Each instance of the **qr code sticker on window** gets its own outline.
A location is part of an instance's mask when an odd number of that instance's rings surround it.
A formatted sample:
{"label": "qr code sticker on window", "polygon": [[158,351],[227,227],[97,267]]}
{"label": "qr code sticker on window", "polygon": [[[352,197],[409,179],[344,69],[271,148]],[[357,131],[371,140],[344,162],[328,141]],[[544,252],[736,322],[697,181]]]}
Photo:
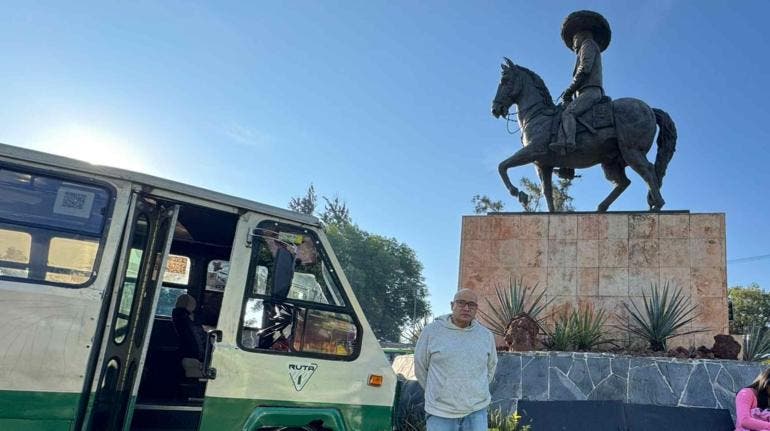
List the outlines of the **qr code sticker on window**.
{"label": "qr code sticker on window", "polygon": [[64,215],[82,218],[88,218],[90,217],[95,195],[93,192],[61,186],[58,191],[53,210],[54,213]]}

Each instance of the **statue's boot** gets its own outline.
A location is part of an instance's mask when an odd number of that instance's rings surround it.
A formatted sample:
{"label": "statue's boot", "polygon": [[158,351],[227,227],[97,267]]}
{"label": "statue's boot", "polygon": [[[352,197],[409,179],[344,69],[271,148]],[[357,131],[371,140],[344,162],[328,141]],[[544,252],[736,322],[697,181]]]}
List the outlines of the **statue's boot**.
{"label": "statue's boot", "polygon": [[557,141],[549,144],[549,149],[553,151],[562,156],[564,156],[570,152],[574,151],[574,144],[571,144],[565,141]]}
{"label": "statue's boot", "polygon": [[563,156],[574,151],[576,147],[575,141],[576,121],[574,116],[566,113],[562,117],[562,123],[560,128],[559,139],[555,142],[549,143],[549,149]]}

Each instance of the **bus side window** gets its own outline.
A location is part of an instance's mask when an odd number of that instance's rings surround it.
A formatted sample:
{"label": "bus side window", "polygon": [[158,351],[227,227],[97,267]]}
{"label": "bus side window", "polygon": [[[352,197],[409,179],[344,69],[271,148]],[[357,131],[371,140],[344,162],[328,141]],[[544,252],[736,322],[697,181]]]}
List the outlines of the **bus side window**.
{"label": "bus side window", "polygon": [[[326,356],[347,358],[354,356],[360,337],[359,326],[345,300],[333,270],[325,256],[320,242],[312,232],[296,227],[269,222],[270,229],[261,229],[264,223],[255,231],[249,277],[250,288],[245,291],[239,343],[245,350],[286,352],[303,356]],[[282,276],[276,282],[276,259],[281,261],[280,267],[285,267],[285,256],[289,255],[289,281]]]}
{"label": "bus side window", "polygon": [[29,273],[28,266],[30,259],[30,253],[32,245],[32,236],[28,233],[19,231],[0,228],[0,260],[0,276],[4,275],[17,278],[27,278]]}
{"label": "bus side window", "polygon": [[47,175],[41,175],[0,167],[0,278],[72,287],[86,287],[95,277],[95,265],[100,253],[107,220],[110,215],[111,192],[105,187],[71,181]]}

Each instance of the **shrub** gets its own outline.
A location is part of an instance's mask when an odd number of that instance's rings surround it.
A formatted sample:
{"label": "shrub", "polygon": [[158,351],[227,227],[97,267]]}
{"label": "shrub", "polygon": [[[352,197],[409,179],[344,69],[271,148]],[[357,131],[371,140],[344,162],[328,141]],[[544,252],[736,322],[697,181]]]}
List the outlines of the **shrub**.
{"label": "shrub", "polygon": [[605,340],[603,327],[606,322],[608,317],[605,311],[601,309],[597,311],[591,306],[581,306],[576,310],[564,311],[557,316],[552,333],[548,334],[546,345],[550,350],[591,350],[602,344],[610,343],[610,340]]}
{"label": "shrub", "polygon": [[505,336],[505,332],[509,324],[513,318],[520,314],[526,314],[539,323],[542,323],[538,317],[551,301],[544,301],[545,292],[543,291],[536,295],[534,291],[537,286],[531,287],[524,285],[523,279],[515,280],[510,277],[507,288],[498,284],[495,288],[496,298],[495,304],[487,298],[485,298],[489,309],[488,313],[480,309],[478,312],[484,322],[493,333],[500,336]]}
{"label": "shrub", "polygon": [[570,321],[568,312],[564,311],[557,316],[554,324],[554,328],[552,332],[547,334],[545,345],[548,350],[567,351],[571,349],[571,340]]}
{"label": "shrub", "polygon": [[766,358],[764,357],[770,353],[770,331],[765,327],[761,325],[751,325],[748,330],[743,343],[743,361],[759,361]]}
{"label": "shrub", "polygon": [[577,350],[590,350],[601,344],[609,342],[604,339],[604,332],[603,327],[606,322],[608,317],[605,311],[601,308],[596,312],[592,306],[583,306],[571,313],[570,320],[570,324],[572,332],[572,341],[573,347]]}
{"label": "shrub", "polygon": [[687,331],[682,331],[685,326],[695,320],[698,314],[694,313],[696,307],[684,296],[680,288],[670,289],[669,283],[665,283],[661,290],[657,284],[651,284],[649,297],[644,292],[642,300],[644,307],[643,311],[632,301],[630,307],[627,302],[622,303],[629,314],[629,324],[623,329],[646,340],[653,351],[665,351],[668,339],[675,337],[704,331],[704,329],[698,329]]}
{"label": "shrub", "polygon": [[488,427],[490,431],[531,431],[531,425],[521,425],[520,422],[521,416],[519,416],[517,411],[510,415],[505,415],[500,408],[494,410],[490,410],[488,418]]}

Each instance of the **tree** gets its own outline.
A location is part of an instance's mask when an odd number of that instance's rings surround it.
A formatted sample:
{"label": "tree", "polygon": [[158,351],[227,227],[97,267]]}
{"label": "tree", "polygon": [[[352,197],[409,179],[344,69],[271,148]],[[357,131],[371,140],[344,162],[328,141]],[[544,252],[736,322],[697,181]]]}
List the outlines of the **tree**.
{"label": "tree", "polygon": [[317,196],[313,184],[311,183],[305,195],[301,197],[292,197],[289,203],[288,207],[290,210],[304,214],[311,215],[315,212],[317,204]]}
{"label": "tree", "polygon": [[426,315],[425,317],[419,318],[415,320],[410,320],[405,327],[403,332],[401,336],[401,341],[412,345],[416,344],[422,332],[426,326],[434,320],[432,316]]}
{"label": "tree", "polygon": [[331,200],[324,196],[323,199],[325,200],[326,204],[324,211],[320,215],[320,219],[326,224],[343,224],[352,222],[348,207],[347,208],[346,203],[336,196]]}
{"label": "tree", "polygon": [[770,321],[770,294],[761,289],[757,283],[753,283],[748,286],[736,286],[728,289],[728,297],[732,303],[733,319],[730,323],[730,332],[739,334],[744,333],[752,326],[766,327]]}
{"label": "tree", "polygon": [[[318,216],[324,224],[335,223],[350,223],[351,219],[349,211],[345,202],[336,196],[332,199],[322,196],[326,204],[324,210]],[[311,215],[315,214],[317,207],[318,198],[312,182],[306,192],[305,196],[291,198],[288,205],[290,210],[304,214]]]}
{"label": "tree", "polygon": [[[572,178],[560,178],[553,184],[553,198],[555,211],[560,212],[570,212],[576,210],[572,204],[574,198],[569,194],[569,190],[572,184]],[[536,212],[540,210],[543,197],[540,185],[526,177],[520,178],[520,185],[524,192],[530,196],[529,203],[523,207],[525,212]]]}
{"label": "tree", "polygon": [[[328,199],[324,197],[326,205],[319,217],[323,222],[324,229],[337,257],[376,336],[381,340],[398,341],[402,334],[402,329],[412,322],[429,315],[430,309],[427,299],[428,294],[422,273],[423,267],[416,254],[408,245],[393,238],[388,238],[365,231],[353,222],[346,204],[338,197]],[[293,198],[290,203],[299,202],[302,198]],[[305,198],[310,195],[310,188]]]}
{"label": "tree", "polygon": [[498,212],[502,211],[504,207],[504,203],[500,200],[494,201],[487,195],[480,195],[476,194],[478,195],[474,195],[471,201],[475,206],[474,210],[476,214],[485,214],[491,212]]}
{"label": "tree", "polygon": [[377,337],[389,341],[398,341],[401,335],[401,329],[411,320],[425,316],[429,313],[429,305],[427,301],[427,289],[422,276],[422,265],[411,248],[395,239],[368,233],[352,223],[333,223],[326,226],[326,233],[366,315]]}

